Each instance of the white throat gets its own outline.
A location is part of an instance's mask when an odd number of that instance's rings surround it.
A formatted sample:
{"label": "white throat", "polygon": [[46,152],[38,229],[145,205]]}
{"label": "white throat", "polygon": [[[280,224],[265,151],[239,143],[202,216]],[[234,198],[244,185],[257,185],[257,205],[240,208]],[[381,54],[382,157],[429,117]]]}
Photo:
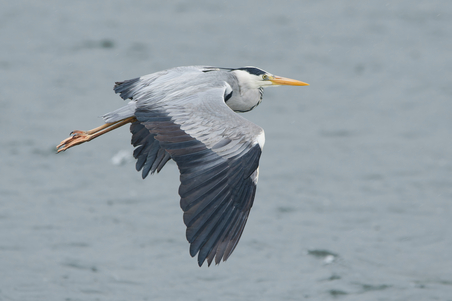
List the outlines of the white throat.
{"label": "white throat", "polygon": [[242,70],[234,70],[233,72],[237,78],[241,89],[243,88],[244,90],[249,89],[257,89],[261,87],[260,82],[262,82],[261,77],[256,75],[254,75]]}

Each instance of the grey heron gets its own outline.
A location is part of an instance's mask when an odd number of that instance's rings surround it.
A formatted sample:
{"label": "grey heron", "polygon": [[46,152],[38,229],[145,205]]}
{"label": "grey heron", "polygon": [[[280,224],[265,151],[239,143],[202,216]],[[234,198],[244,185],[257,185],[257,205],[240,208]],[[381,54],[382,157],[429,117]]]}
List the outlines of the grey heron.
{"label": "grey heron", "polygon": [[207,260],[209,267],[214,258],[216,264],[227,260],[235,248],[241,236],[254,200],[259,171],[258,165],[265,140],[263,129],[235,113],[246,112],[251,110],[261,103],[264,87],[281,85],[304,86],[309,84],[300,81],[276,76],[256,67],[229,68],[194,66],[178,67],[115,83],[114,91],[129,102],[124,106],[103,116],[105,124],[90,131],[73,131],[70,137],[62,141],[57,147],[58,152],[88,141],[128,123],[132,134],[131,144],[135,147],[133,155],[136,159],[136,169],[142,172],[143,180],[150,173],[159,172],[170,159],[175,160],[180,172],[180,205],[184,213],[183,220],[186,226],[186,237],[190,245],[190,254],[193,258],[197,253],[199,267]]}

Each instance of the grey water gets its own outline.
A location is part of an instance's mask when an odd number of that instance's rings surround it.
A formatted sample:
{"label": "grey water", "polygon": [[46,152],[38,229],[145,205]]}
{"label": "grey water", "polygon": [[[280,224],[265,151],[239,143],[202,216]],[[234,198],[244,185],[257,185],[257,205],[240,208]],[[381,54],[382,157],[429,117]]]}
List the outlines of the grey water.
{"label": "grey water", "polygon": [[[30,1],[20,0],[0,2],[0,300],[399,300],[452,300],[452,1],[389,1],[206,1]],[[167,164],[161,173],[143,180],[134,168],[130,135],[126,127],[57,155],[54,147],[74,129],[85,130],[101,125],[101,115],[124,104],[112,89],[115,82],[182,65],[206,65],[232,67],[255,65],[272,73],[310,83],[310,87],[283,87],[265,90],[263,104],[243,116],[266,129],[266,144],[261,159],[259,183],[255,203],[240,243],[228,261],[216,266],[199,268],[188,252],[178,194],[178,171],[175,164]]]}

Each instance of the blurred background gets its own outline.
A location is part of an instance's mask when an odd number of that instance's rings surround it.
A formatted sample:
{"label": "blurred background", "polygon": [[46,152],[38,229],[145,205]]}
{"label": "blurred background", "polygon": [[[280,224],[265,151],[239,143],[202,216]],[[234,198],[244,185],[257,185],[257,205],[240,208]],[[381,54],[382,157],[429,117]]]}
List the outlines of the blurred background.
{"label": "blurred background", "polygon": [[[0,300],[452,300],[452,1],[389,1],[207,1],[19,1],[0,1],[0,261]],[[243,116],[266,129],[266,143],[261,163],[257,196],[241,241],[229,260],[217,266],[199,268],[189,254],[177,191],[179,178],[177,166],[170,162],[160,173],[143,180],[135,170],[127,126],[91,142],[57,155],[54,147],[74,129],[87,130],[103,124],[100,116],[125,104],[113,91],[113,83],[176,66],[197,64],[226,67],[257,66],[272,73],[311,83],[310,87],[284,87],[266,90],[262,105]]]}

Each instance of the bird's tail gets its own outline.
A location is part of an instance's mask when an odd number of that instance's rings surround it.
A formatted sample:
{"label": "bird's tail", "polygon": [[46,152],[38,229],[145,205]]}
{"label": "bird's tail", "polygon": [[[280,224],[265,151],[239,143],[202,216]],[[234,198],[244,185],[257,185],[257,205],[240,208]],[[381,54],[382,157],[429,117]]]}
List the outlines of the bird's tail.
{"label": "bird's tail", "polygon": [[104,119],[105,123],[110,123],[125,119],[126,118],[133,117],[135,113],[136,107],[136,102],[132,100],[127,105],[106,114],[101,117]]}

